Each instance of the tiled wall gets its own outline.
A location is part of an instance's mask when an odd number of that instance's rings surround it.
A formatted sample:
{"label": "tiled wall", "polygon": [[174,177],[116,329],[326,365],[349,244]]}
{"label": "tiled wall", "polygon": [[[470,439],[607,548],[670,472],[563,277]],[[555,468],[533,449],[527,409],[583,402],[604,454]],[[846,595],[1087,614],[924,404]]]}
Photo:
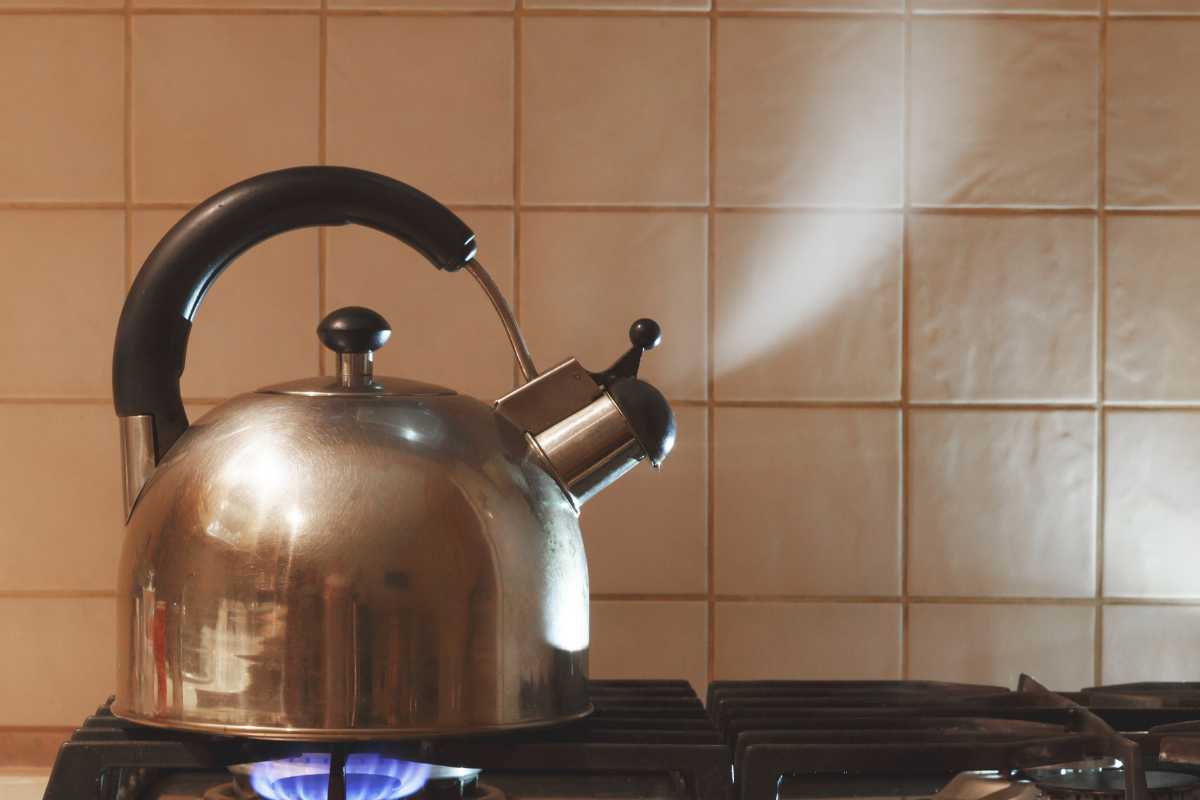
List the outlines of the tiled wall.
{"label": "tiled wall", "polygon": [[[642,469],[584,509],[593,581],[593,666],[597,675],[690,677],[923,677],[1012,683],[1021,669],[1063,689],[1102,681],[1193,677],[1200,642],[1200,302],[1200,16],[1195,0],[716,0],[524,0],[306,0],[0,0],[0,643],[0,755],[33,761],[111,689],[114,567],[121,537],[117,439],[107,380],[112,336],[125,285],[152,244],[185,209],[224,184],[271,167],[314,162],[361,165],[408,180],[454,206],[479,233],[482,259],[511,293],[541,365],[573,353],[595,369],[621,352],[630,320],[658,316],[667,336],[645,367],[678,406],[680,445],[661,475]],[[353,301],[377,306],[396,328],[380,370],[445,383],[491,399],[511,386],[512,366],[498,324],[470,279],[437,274],[396,243],[361,229],[291,233],[253,251],[219,282],[199,315],[184,386],[194,413],[232,393],[326,368],[312,330],[322,312]]]}

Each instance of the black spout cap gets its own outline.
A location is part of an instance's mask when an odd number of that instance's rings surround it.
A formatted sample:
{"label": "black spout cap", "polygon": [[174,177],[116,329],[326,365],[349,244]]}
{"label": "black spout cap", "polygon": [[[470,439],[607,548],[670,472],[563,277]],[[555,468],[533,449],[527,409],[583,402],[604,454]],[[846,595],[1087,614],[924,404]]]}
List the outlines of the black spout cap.
{"label": "black spout cap", "polygon": [[658,469],[674,447],[676,436],[676,422],[672,409],[662,394],[652,385],[634,377],[624,377],[613,381],[607,388],[610,395],[626,418],[636,438],[654,467]]}

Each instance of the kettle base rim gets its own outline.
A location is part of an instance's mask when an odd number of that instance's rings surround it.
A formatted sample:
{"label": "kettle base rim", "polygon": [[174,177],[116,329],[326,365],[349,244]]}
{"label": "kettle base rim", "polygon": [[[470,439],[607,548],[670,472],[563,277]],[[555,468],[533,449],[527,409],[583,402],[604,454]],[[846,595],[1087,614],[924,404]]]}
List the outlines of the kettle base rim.
{"label": "kettle base rim", "polygon": [[594,713],[594,706],[589,702],[578,712],[511,723],[471,725],[459,727],[397,728],[305,728],[181,721],[167,717],[147,717],[121,709],[115,701],[110,708],[113,716],[132,723],[156,728],[230,737],[280,741],[391,741],[453,738],[482,735],[492,735],[549,728],[583,719]]}

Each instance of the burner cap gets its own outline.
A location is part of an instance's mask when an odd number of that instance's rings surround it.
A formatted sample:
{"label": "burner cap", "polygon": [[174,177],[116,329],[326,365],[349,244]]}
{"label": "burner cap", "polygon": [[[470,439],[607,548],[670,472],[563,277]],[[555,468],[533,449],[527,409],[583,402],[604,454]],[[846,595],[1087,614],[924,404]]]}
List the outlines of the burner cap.
{"label": "burner cap", "polygon": [[[1037,785],[1050,800],[1121,800],[1125,793],[1125,773],[1123,768],[1110,762],[1080,762],[1026,770],[1024,774]],[[1151,770],[1145,773],[1151,800],[1200,800],[1200,777],[1184,773]]]}

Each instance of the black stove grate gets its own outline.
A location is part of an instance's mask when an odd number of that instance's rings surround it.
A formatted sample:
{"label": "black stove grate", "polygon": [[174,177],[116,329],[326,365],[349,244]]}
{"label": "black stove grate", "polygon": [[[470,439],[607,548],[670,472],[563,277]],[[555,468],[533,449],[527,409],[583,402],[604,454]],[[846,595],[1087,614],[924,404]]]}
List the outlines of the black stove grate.
{"label": "black stove grate", "polygon": [[171,731],[132,724],[114,717],[105,704],[61,747],[43,800],[112,800],[132,793],[131,786],[166,771],[220,770],[234,764],[286,758],[306,753],[329,752],[335,756],[362,751],[426,763],[506,771],[574,771],[582,773],[666,772],[676,775],[689,795],[697,800],[727,800],[729,793],[730,755],[701,703],[686,681],[594,681],[589,685],[595,713],[584,720],[538,731],[448,739],[339,743],[265,741]]}
{"label": "black stove grate", "polygon": [[1141,684],[1087,689],[1076,693],[1052,693],[1024,675],[1018,691],[993,686],[911,681],[811,681],[719,681],[708,686],[707,711],[733,752],[736,800],[776,800],[783,779],[802,779],[817,797],[821,792],[812,787],[845,787],[855,780],[861,786],[885,786],[896,776],[946,778],[967,770],[1007,771],[1093,759],[1119,759],[1125,766],[1126,795],[1139,800],[1149,800],[1144,772],[1151,764],[1200,775],[1200,722],[1186,722],[1200,719],[1200,684]]}

